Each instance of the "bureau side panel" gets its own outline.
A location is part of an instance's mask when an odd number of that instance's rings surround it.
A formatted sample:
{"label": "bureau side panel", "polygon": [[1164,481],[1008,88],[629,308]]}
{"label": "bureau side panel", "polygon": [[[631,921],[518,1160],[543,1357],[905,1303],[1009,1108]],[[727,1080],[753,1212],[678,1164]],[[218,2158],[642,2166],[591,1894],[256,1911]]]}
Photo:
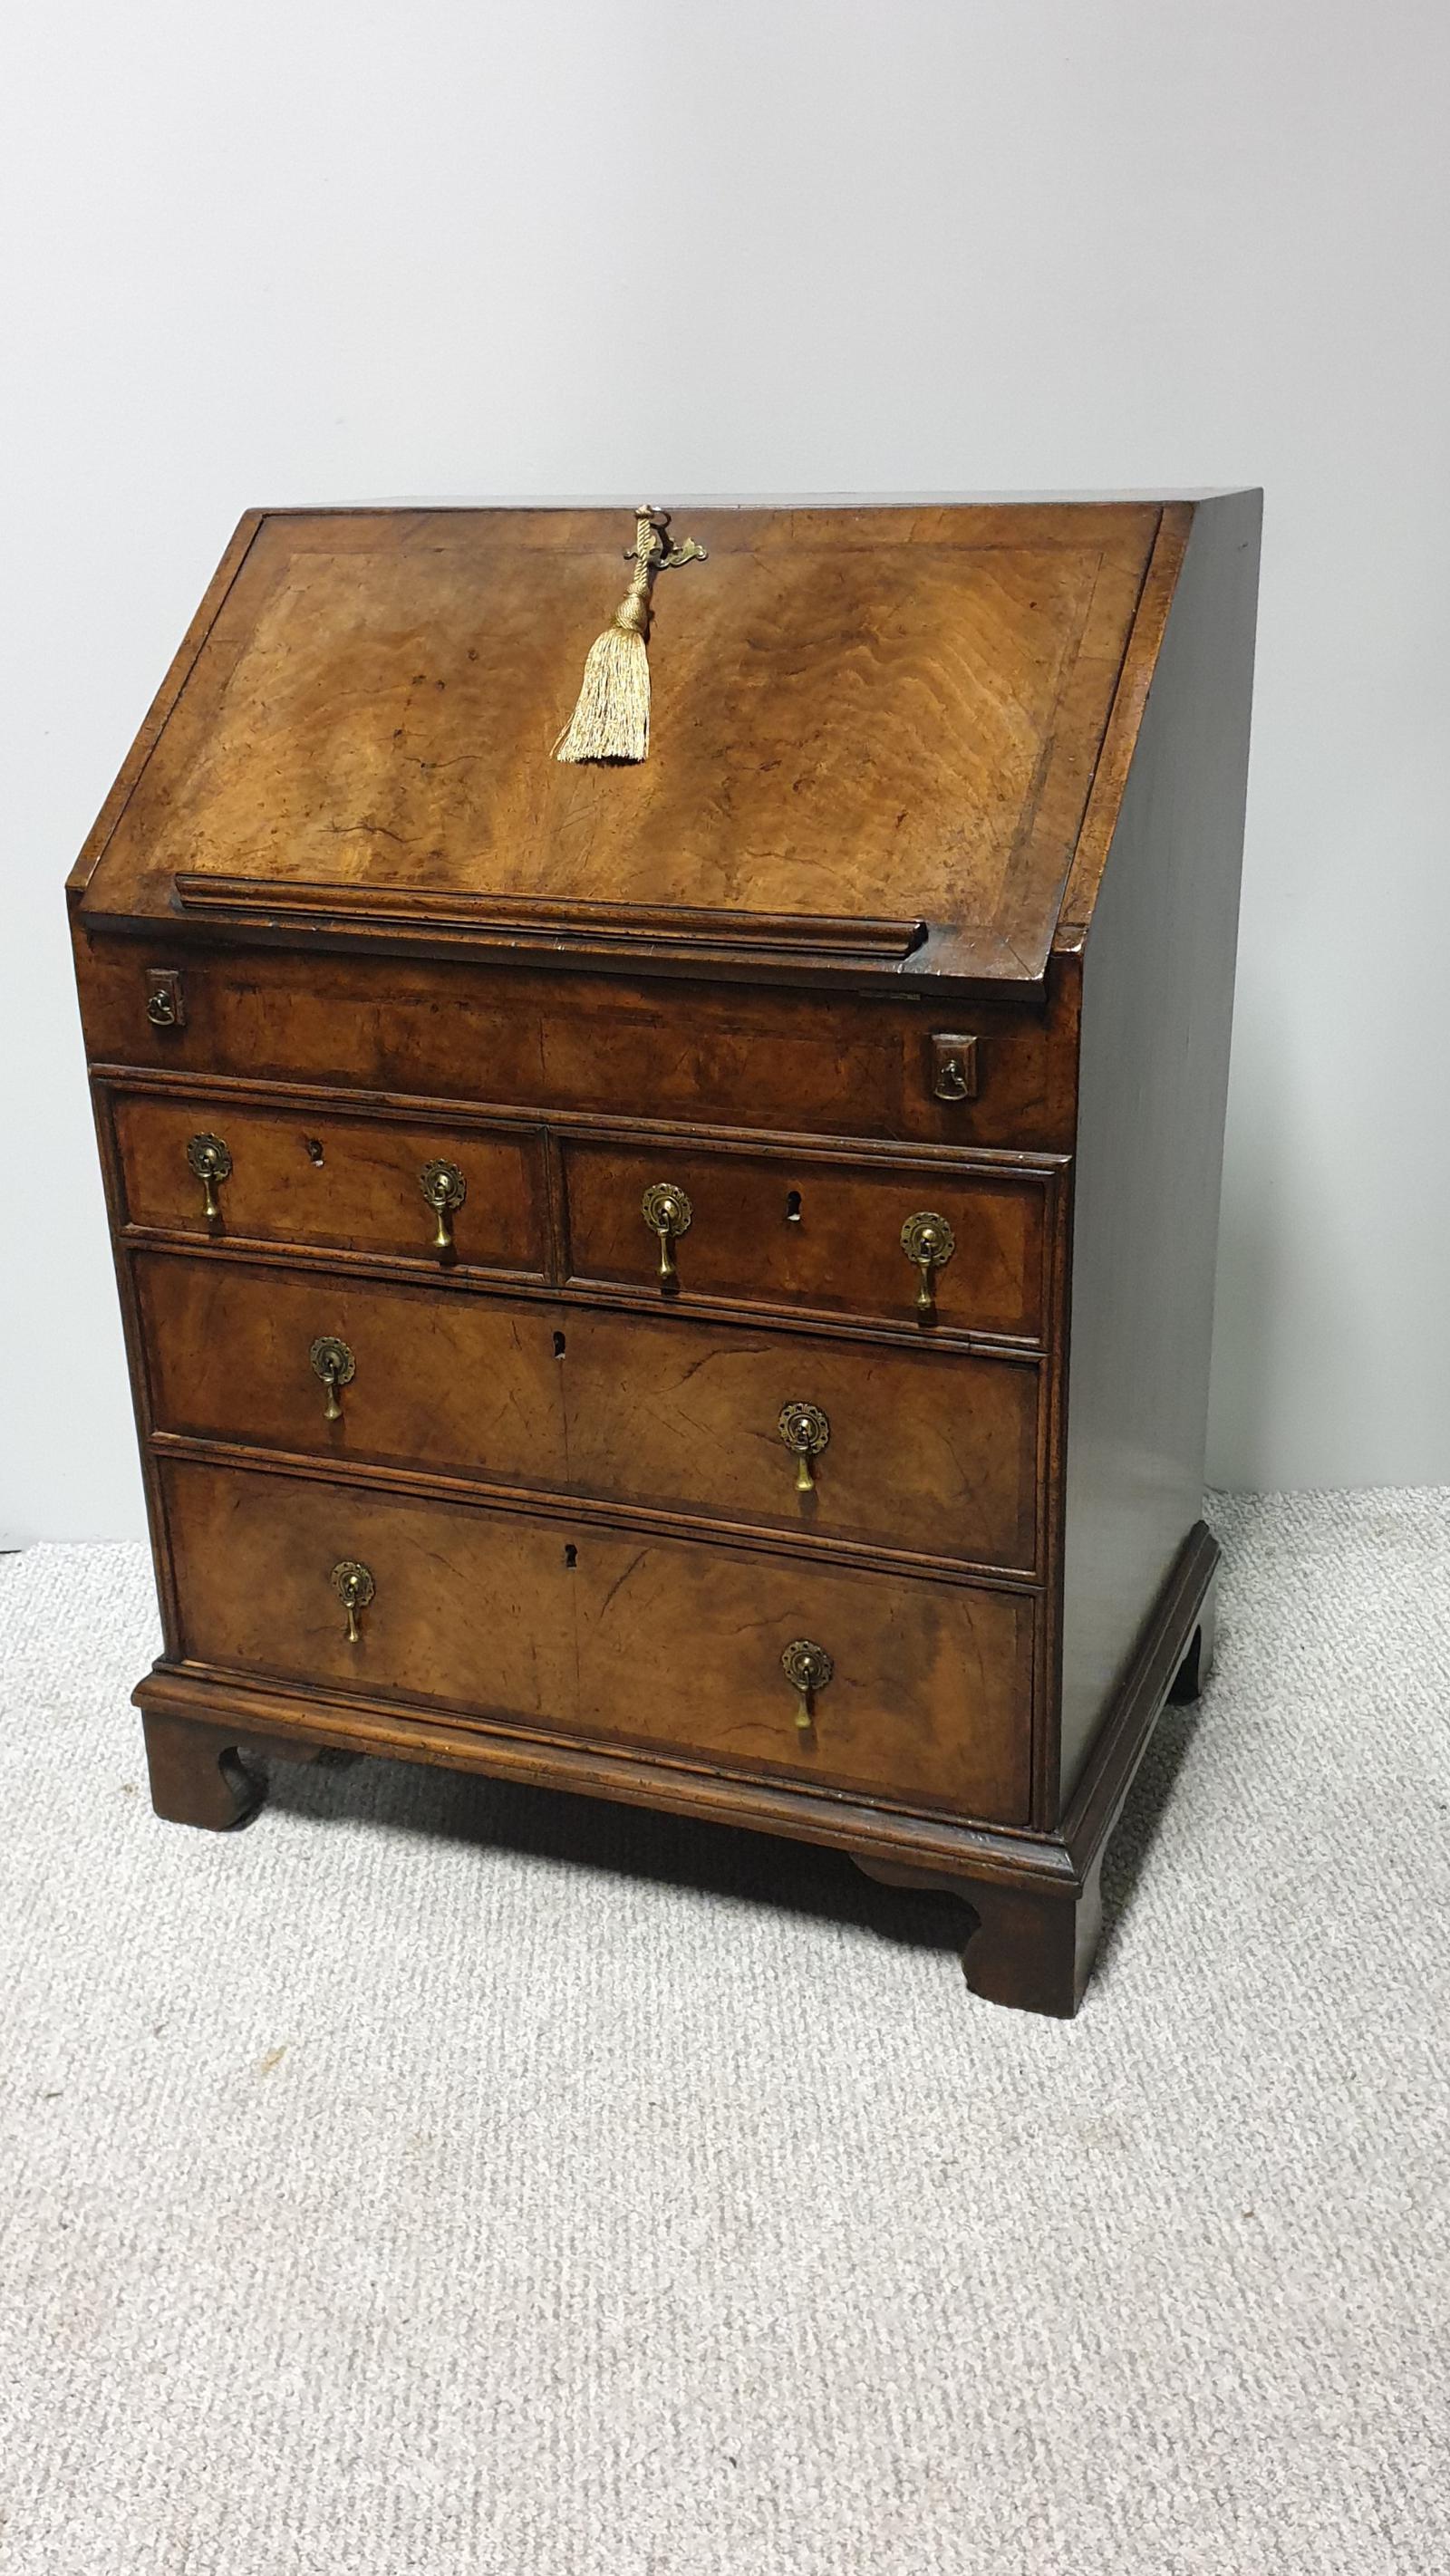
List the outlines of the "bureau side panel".
{"label": "bureau side panel", "polygon": [[1201,1508],[1218,1215],[1243,833],[1261,498],[1240,493],[1197,505],[1102,885],[1078,953],[1082,982],[1064,1498],[1060,1797],[1066,1803],[1161,1586]]}

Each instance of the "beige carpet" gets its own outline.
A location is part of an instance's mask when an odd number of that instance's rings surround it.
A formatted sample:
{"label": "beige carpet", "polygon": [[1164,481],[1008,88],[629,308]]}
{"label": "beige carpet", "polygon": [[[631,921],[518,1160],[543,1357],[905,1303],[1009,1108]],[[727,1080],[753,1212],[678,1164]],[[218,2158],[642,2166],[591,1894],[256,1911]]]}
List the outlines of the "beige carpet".
{"label": "beige carpet", "polygon": [[1447,2216],[1450,1492],[1224,1504],[1229,1565],[1218,1680],[1199,1710],[1168,1712],[1114,1855],[1108,1955],[1075,2025],[1012,2016],[969,1997],[950,1946],[951,1913],[870,1888],[842,1861],[719,1831],[388,1766],[278,1773],[274,1803],[241,1835],[208,1838],[151,1819],[127,1690],[154,1647],[149,1581],[136,1550],[44,1548],[0,1565],[5,1873],[0,1942],[0,2571],[28,2576],[974,2576],[1441,2575],[1450,2563]]}

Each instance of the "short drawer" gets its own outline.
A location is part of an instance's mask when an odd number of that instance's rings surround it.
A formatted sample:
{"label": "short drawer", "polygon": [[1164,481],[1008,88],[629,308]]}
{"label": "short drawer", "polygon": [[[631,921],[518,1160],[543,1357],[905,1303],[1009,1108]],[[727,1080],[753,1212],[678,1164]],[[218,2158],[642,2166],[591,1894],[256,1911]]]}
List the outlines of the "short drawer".
{"label": "short drawer", "polygon": [[[642,1148],[571,1137],[565,1144],[569,1279],[584,1286],[629,1286],[667,1303],[704,1300],[973,1332],[1037,1345],[1044,1325],[1048,1182],[1041,1172],[986,1167],[970,1174],[939,1166],[694,1147],[678,1138]],[[926,1268],[912,1253],[934,1243],[943,1256]]]}
{"label": "short drawer", "polygon": [[[615,1742],[725,1767],[1013,1824],[1025,1820],[1029,1796],[1034,1598],[942,1581],[914,1580],[460,1505],[409,1500],[289,1475],[170,1461],[162,1472],[185,1655],[208,1665]],[[804,1693],[792,1675],[818,1677]]]}
{"label": "short drawer", "polygon": [[1033,1362],[873,1345],[665,1316],[644,1317],[263,1264],[153,1250],[134,1257],[153,1421],[162,1432],[475,1479],[491,1486],[549,1488],[638,1508],[1030,1574],[1035,1570],[1039,1367]]}
{"label": "short drawer", "polygon": [[548,1243],[542,1139],[527,1127],[465,1127],[174,1095],[123,1091],[114,1098],[113,1116],[126,1222],[195,1236],[201,1242],[285,1243],[415,1260],[435,1271],[441,1265],[534,1278],[546,1276]]}

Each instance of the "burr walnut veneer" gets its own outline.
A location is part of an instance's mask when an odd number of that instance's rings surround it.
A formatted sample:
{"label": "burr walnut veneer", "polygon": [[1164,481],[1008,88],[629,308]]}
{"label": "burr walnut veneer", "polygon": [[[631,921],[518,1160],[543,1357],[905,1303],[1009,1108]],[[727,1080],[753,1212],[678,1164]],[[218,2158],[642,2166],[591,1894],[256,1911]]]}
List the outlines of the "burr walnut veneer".
{"label": "burr walnut veneer", "polygon": [[839,1846],[879,1879],[955,1889],[971,1907],[967,1978],[993,1999],[1071,2013],[1093,1954],[1102,1851],[1165,1697],[1198,1688],[1210,1635],[1215,1549],[1199,1518],[1215,1231],[1235,935],[1258,538],[1258,499],[676,513],[708,558],[656,593],[648,761],[576,768],[550,757],[588,644],[614,600],[630,511],[254,513],[240,527],[70,881],[76,957],[153,1531],[166,1651],[138,1688],[158,1813],[222,1827],[257,1801],[243,1752],[373,1751],[667,1807]]}

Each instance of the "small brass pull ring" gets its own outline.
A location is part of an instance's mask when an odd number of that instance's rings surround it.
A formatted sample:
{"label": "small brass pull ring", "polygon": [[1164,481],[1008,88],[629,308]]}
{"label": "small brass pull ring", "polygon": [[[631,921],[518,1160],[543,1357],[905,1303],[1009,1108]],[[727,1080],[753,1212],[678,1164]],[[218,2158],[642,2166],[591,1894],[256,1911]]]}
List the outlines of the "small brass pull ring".
{"label": "small brass pull ring", "polygon": [[902,1228],[900,1240],[903,1251],[920,1273],[915,1303],[918,1315],[929,1320],[935,1315],[935,1275],[952,1258],[955,1248],[955,1237],[947,1220],[936,1212],[922,1211],[909,1216]]}
{"label": "small brass pull ring", "polygon": [[692,1205],[686,1193],[676,1185],[657,1183],[646,1190],[641,1203],[641,1211],[645,1222],[659,1239],[658,1277],[662,1292],[678,1284],[678,1272],[673,1249],[673,1242],[688,1231],[692,1221]]}
{"label": "small brass pull ring", "polygon": [[329,1422],[342,1420],[342,1410],[338,1390],[353,1380],[356,1365],[353,1352],[343,1339],[333,1336],[321,1336],[314,1340],[310,1349],[310,1365],[323,1384],[325,1392],[323,1418]]}
{"label": "small brass pull ring", "polygon": [[782,1651],[781,1664],[788,1681],[797,1694],[795,1725],[802,1734],[810,1732],[814,1723],[814,1696],[831,1682],[834,1670],[833,1660],[825,1648],[807,1639],[799,1638],[791,1641]]}
{"label": "small brass pull ring", "polygon": [[830,1441],[830,1422],[824,1411],[812,1404],[802,1401],[790,1401],[783,1407],[778,1420],[779,1435],[786,1448],[795,1456],[797,1464],[795,1486],[797,1493],[807,1494],[816,1490],[811,1461],[824,1451]]}
{"label": "small brass pull ring", "polygon": [[455,1250],[451,1213],[462,1205],[466,1197],[466,1184],[459,1167],[447,1161],[436,1160],[427,1164],[419,1173],[419,1186],[426,1201],[435,1214],[436,1222],[431,1248],[442,1258]]}
{"label": "small brass pull ring", "polygon": [[224,1141],[213,1135],[204,1133],[191,1137],[186,1148],[187,1162],[194,1175],[202,1181],[204,1191],[203,1216],[208,1225],[218,1224],[222,1214],[216,1186],[228,1177],[232,1170],[232,1159]]}
{"label": "small brass pull ring", "polygon": [[374,1598],[376,1586],[370,1569],[361,1561],[344,1560],[333,1566],[330,1579],[344,1606],[347,1619],[346,1642],[356,1646],[362,1642],[359,1614]]}

